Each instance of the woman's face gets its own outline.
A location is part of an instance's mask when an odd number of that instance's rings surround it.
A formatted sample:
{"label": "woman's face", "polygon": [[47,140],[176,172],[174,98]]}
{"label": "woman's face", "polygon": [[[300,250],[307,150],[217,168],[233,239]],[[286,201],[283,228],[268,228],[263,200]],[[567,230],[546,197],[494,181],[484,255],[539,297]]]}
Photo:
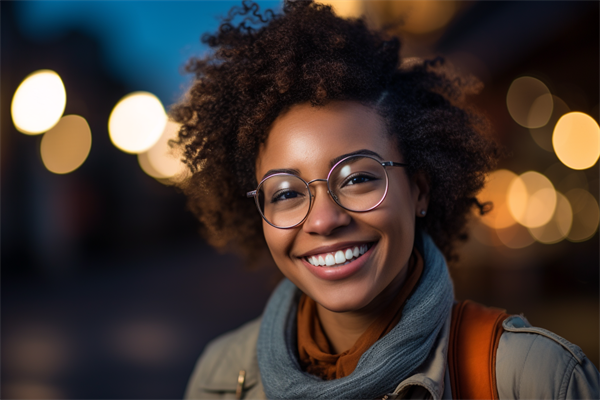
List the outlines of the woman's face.
{"label": "woman's face", "polygon": [[[386,198],[376,209],[362,213],[348,211],[338,206],[328,194],[326,182],[316,182],[309,185],[315,199],[310,213],[301,225],[288,229],[278,229],[263,221],[264,235],[274,260],[284,275],[306,294],[326,309],[336,312],[365,311],[385,301],[403,283],[407,264],[413,248],[416,214],[427,208],[428,188],[424,180],[417,175],[414,179],[409,178],[404,167],[388,167],[389,187]],[[378,154],[381,161],[404,162],[396,144],[387,134],[384,120],[373,109],[354,102],[333,102],[323,107],[313,107],[309,104],[297,105],[278,117],[272,126],[267,140],[261,149],[256,162],[257,180],[261,181],[270,170],[283,169],[295,170],[306,181],[327,177],[333,160],[343,155],[365,150]],[[369,248],[364,254],[352,257],[347,265],[315,266],[308,261],[313,255],[316,259],[341,251],[345,253],[349,249],[355,254],[355,247],[359,249]]]}

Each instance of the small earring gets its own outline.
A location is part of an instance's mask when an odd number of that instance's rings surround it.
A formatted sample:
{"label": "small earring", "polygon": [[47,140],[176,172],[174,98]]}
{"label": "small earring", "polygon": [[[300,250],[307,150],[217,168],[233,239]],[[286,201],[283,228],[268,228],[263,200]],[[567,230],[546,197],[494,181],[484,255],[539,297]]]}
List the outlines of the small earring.
{"label": "small earring", "polygon": [[425,216],[426,214],[426,210],[421,210],[420,213],[421,216]]}

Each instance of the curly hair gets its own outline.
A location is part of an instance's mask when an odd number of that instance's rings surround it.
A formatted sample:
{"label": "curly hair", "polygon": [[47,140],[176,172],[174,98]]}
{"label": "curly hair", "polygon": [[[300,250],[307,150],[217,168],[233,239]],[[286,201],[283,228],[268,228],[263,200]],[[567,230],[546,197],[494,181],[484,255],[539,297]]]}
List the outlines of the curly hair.
{"label": "curly hair", "polygon": [[[336,16],[331,7],[310,1],[286,1],[280,15],[268,10],[261,15],[257,4],[245,2],[231,10],[215,34],[205,34],[201,41],[213,49],[207,57],[191,59],[185,69],[196,77],[185,98],[171,108],[170,117],[182,124],[175,146],[183,150],[183,159],[192,173],[180,186],[188,198],[188,206],[201,222],[203,236],[215,247],[238,251],[251,263],[267,249],[262,230],[261,218],[253,202],[244,195],[256,187],[255,163],[260,147],[265,141],[274,120],[284,111],[296,104],[309,102],[317,108],[337,99],[356,101],[373,108],[385,119],[389,133],[395,140],[408,165],[408,174],[423,173],[430,183],[430,200],[427,217],[418,218],[418,228],[427,231],[448,259],[455,259],[455,242],[467,239],[466,225],[470,211],[474,205],[483,213],[486,205],[480,205],[475,196],[483,186],[486,174],[494,168],[498,157],[498,146],[487,137],[488,127],[486,120],[466,104],[466,97],[480,90],[478,82],[453,75],[440,57],[429,61],[401,60],[400,41],[381,32],[370,30],[363,19],[344,19]],[[237,16],[244,20],[237,24],[232,23]]]}

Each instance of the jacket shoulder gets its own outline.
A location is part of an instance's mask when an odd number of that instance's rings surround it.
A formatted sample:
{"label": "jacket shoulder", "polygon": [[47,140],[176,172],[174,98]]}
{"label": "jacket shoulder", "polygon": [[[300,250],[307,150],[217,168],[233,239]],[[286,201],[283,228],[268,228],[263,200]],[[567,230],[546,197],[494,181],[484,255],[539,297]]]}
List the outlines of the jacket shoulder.
{"label": "jacket shoulder", "polygon": [[256,353],[256,347],[261,321],[259,318],[249,322],[237,329],[220,336],[208,343],[196,364],[186,390],[185,399],[222,398],[234,398],[238,384],[238,378],[241,370],[245,371],[244,392],[260,392],[254,396],[259,398],[262,391]]}
{"label": "jacket shoulder", "polygon": [[587,358],[581,349],[558,335],[542,328],[533,327],[521,316],[511,316],[504,321],[503,326],[505,331],[501,336],[497,351],[496,364],[496,376],[499,398],[525,398],[548,399],[584,398],[600,398],[599,386],[600,376],[597,369]]}

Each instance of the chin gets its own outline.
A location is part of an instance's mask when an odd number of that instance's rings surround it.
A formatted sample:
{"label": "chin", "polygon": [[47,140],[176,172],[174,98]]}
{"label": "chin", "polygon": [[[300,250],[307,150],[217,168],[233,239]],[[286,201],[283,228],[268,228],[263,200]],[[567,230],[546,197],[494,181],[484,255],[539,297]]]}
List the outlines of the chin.
{"label": "chin", "polygon": [[369,305],[373,298],[366,293],[352,289],[348,290],[330,290],[324,295],[310,296],[320,305],[331,312],[340,313],[358,311]]}

